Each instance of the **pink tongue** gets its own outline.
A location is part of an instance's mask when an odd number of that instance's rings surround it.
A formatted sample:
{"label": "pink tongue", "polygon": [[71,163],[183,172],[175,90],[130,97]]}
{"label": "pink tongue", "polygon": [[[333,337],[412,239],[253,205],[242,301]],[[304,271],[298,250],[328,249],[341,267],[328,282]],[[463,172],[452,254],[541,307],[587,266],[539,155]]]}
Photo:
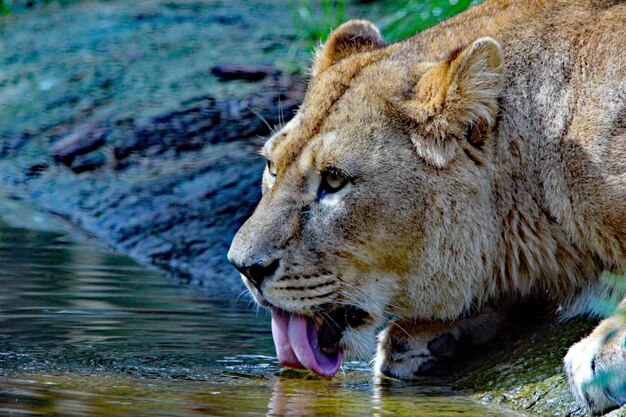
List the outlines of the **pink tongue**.
{"label": "pink tongue", "polygon": [[288,327],[290,314],[278,309],[272,309],[272,333],[278,358],[281,365],[294,368],[302,369],[304,368],[296,356],[289,341],[288,334]]}
{"label": "pink tongue", "polygon": [[278,358],[282,365],[300,369],[305,368],[321,376],[332,377],[338,370],[342,362],[342,353],[332,356],[322,352],[318,342],[316,327],[312,320],[308,317],[289,313],[276,309],[272,309],[272,332]]}

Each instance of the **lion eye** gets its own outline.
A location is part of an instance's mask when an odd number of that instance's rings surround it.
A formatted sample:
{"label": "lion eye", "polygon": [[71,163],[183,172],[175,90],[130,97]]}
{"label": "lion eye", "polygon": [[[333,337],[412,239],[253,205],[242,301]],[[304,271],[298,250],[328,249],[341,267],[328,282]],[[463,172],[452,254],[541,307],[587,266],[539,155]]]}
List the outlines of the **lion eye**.
{"label": "lion eye", "polygon": [[267,163],[267,168],[269,173],[272,178],[275,178],[276,176],[276,168],[275,164],[271,161],[268,160]]}
{"label": "lion eye", "polygon": [[333,193],[338,191],[345,186],[347,182],[347,178],[343,174],[338,171],[333,169],[334,170],[329,170],[322,173],[321,191],[328,193]]}

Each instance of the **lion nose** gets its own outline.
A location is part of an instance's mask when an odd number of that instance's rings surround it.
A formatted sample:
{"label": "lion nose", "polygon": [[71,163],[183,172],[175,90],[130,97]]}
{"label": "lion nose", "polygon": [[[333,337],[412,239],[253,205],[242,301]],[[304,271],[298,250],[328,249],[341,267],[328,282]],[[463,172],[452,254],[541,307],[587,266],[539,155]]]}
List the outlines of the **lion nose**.
{"label": "lion nose", "polygon": [[239,272],[248,278],[252,284],[261,292],[261,285],[264,280],[272,275],[278,268],[279,264],[279,260],[275,260],[268,263],[263,264],[259,263],[251,265],[239,265],[233,261],[233,264]]}

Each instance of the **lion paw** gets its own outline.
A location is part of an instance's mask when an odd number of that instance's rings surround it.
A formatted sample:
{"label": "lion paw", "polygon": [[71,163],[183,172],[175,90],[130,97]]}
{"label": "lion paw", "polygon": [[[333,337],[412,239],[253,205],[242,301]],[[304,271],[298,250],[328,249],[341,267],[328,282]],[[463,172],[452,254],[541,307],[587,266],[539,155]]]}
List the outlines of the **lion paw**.
{"label": "lion paw", "polygon": [[376,374],[406,380],[417,379],[424,376],[441,375],[449,373],[455,360],[463,356],[471,347],[483,345],[492,339],[506,323],[507,312],[508,308],[501,308],[497,310],[488,307],[474,315],[454,322],[442,321],[415,321],[404,319],[397,320],[380,333],[374,366]]}
{"label": "lion paw", "polygon": [[451,361],[461,356],[465,349],[459,329],[453,328],[447,328],[435,329],[430,326],[422,326],[421,332],[416,331],[415,325],[402,324],[394,323],[379,335],[379,340],[375,362],[375,370],[376,374],[404,380],[410,380],[425,376],[443,375],[449,372],[451,367]]}
{"label": "lion paw", "polygon": [[588,411],[595,415],[605,413],[626,403],[626,328],[614,324],[607,319],[587,337],[571,347],[564,359],[566,374],[573,394],[581,404],[584,404]]}

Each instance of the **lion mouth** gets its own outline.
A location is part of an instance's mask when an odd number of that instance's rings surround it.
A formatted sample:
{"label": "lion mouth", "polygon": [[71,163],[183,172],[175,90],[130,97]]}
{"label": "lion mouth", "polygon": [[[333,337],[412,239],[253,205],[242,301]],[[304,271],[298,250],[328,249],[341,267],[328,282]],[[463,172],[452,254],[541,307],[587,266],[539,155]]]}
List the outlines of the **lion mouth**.
{"label": "lion mouth", "polygon": [[340,342],[347,325],[359,325],[367,314],[363,310],[348,307],[336,310],[323,316],[311,317],[287,312],[277,308],[272,308],[272,333],[279,362],[284,366],[299,369],[306,369],[320,376],[327,377],[334,376],[342,364],[343,356],[343,350],[340,346]]}

